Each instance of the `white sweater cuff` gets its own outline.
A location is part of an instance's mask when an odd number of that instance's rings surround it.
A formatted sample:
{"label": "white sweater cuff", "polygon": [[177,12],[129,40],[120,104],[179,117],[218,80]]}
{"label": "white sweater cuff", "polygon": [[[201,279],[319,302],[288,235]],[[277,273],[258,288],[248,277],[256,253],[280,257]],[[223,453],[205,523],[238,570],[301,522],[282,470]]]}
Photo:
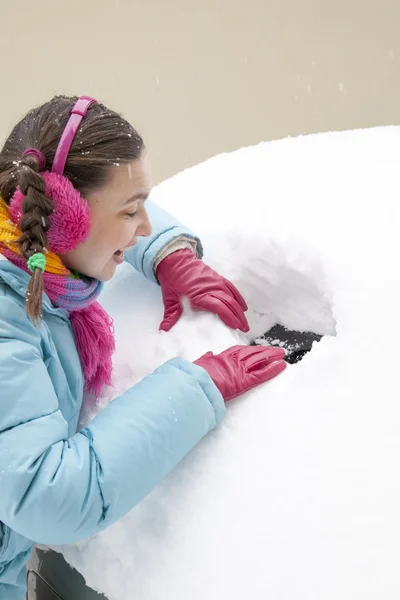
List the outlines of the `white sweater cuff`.
{"label": "white sweater cuff", "polygon": [[153,266],[155,274],[161,261],[165,259],[169,255],[178,250],[186,249],[190,249],[193,253],[197,255],[197,245],[196,240],[183,236],[182,236],[173,240],[168,244],[159,252],[154,261]]}

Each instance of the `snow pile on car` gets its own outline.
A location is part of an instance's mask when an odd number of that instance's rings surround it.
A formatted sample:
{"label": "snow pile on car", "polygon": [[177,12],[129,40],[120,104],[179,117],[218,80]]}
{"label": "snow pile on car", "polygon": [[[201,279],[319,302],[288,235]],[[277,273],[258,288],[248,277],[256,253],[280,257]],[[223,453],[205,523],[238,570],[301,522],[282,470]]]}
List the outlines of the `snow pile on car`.
{"label": "snow pile on car", "polygon": [[[266,143],[215,158],[182,173],[155,188],[152,199],[177,216],[203,239],[206,261],[236,284],[249,304],[250,335],[230,331],[212,315],[191,313],[190,308],[170,334],[157,333],[163,310],[159,289],[125,264],[104,292],[103,302],[115,319],[118,351],[115,358],[115,387],[105,391],[103,405],[175,354],[193,360],[209,349],[217,352],[235,343],[247,343],[280,322],[290,329],[311,331],[325,336],[301,362],[290,366],[280,377],[231,403],[225,420],[138,507],[101,535],[73,546],[60,548],[67,560],[83,574],[89,584],[112,600],[205,600],[235,599],[317,600],[397,598],[400,594],[397,572],[400,553],[400,486],[397,475],[400,452],[400,409],[398,377],[400,358],[400,266],[400,179],[399,174],[400,128],[393,127],[341,133],[330,133]],[[91,418],[95,411],[88,410],[83,418]]]}

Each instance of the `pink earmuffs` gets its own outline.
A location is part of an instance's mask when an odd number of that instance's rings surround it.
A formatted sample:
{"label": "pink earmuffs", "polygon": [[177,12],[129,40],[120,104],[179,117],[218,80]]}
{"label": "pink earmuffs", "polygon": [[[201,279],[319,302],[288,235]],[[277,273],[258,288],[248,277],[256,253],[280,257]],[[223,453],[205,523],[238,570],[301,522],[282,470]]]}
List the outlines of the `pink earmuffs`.
{"label": "pink earmuffs", "polygon": [[[53,172],[46,171],[40,173],[46,184],[46,194],[51,200],[54,206],[54,211],[49,217],[51,226],[47,234],[49,245],[49,250],[57,254],[63,254],[75,248],[88,238],[91,226],[90,215],[90,210],[87,202],[73,186],[71,182],[63,176]],[[10,201],[9,213],[13,222],[19,225],[23,215],[22,204],[24,197],[18,188]]]}
{"label": "pink earmuffs", "polygon": [[[51,226],[47,234],[49,245],[49,250],[57,254],[63,254],[75,248],[88,238],[91,226],[89,205],[68,179],[63,176],[65,166],[70,147],[82,120],[86,114],[90,105],[98,101],[88,96],[81,96],[73,107],[69,120],[61,136],[54,158],[51,172],[45,171],[46,159],[40,150],[33,148],[29,148],[21,155],[33,154],[39,162],[40,174],[46,182],[46,194],[53,202],[54,210],[49,218]],[[19,225],[23,215],[22,210],[23,195],[18,188],[11,200],[9,211],[10,216],[14,223]]]}

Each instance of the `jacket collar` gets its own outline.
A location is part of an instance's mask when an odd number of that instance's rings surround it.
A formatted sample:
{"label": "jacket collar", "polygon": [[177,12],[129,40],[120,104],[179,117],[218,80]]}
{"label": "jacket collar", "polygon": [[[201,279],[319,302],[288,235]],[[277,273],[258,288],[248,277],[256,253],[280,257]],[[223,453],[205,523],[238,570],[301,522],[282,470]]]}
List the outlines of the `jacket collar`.
{"label": "jacket collar", "polygon": [[[27,287],[29,283],[30,275],[13,264],[0,254],[0,281],[2,280],[20,296],[25,299]],[[69,320],[69,315],[67,311],[53,306],[48,296],[44,292],[43,297],[43,311],[50,314],[56,315],[66,320]]]}

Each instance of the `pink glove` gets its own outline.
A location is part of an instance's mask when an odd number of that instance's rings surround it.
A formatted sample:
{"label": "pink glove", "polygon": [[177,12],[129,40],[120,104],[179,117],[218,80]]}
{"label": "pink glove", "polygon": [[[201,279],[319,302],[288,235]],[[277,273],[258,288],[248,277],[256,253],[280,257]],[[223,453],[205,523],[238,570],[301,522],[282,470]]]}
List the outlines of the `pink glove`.
{"label": "pink glove", "polygon": [[281,347],[243,346],[237,345],[230,348],[218,355],[209,352],[193,362],[206,370],[220,391],[226,402],[273,378],[282,372],[288,366],[284,360],[285,352]]}
{"label": "pink glove", "polygon": [[188,298],[194,310],[204,310],[217,314],[224,323],[233,329],[239,329],[244,332],[250,331],[244,312],[248,308],[246,302],[234,285],[200,260],[188,249],[173,252],[161,261],[157,269],[157,277],[161,286],[162,294],[165,308],[164,317],[159,330],[168,331],[177,323],[182,314],[181,300],[183,296]]}

